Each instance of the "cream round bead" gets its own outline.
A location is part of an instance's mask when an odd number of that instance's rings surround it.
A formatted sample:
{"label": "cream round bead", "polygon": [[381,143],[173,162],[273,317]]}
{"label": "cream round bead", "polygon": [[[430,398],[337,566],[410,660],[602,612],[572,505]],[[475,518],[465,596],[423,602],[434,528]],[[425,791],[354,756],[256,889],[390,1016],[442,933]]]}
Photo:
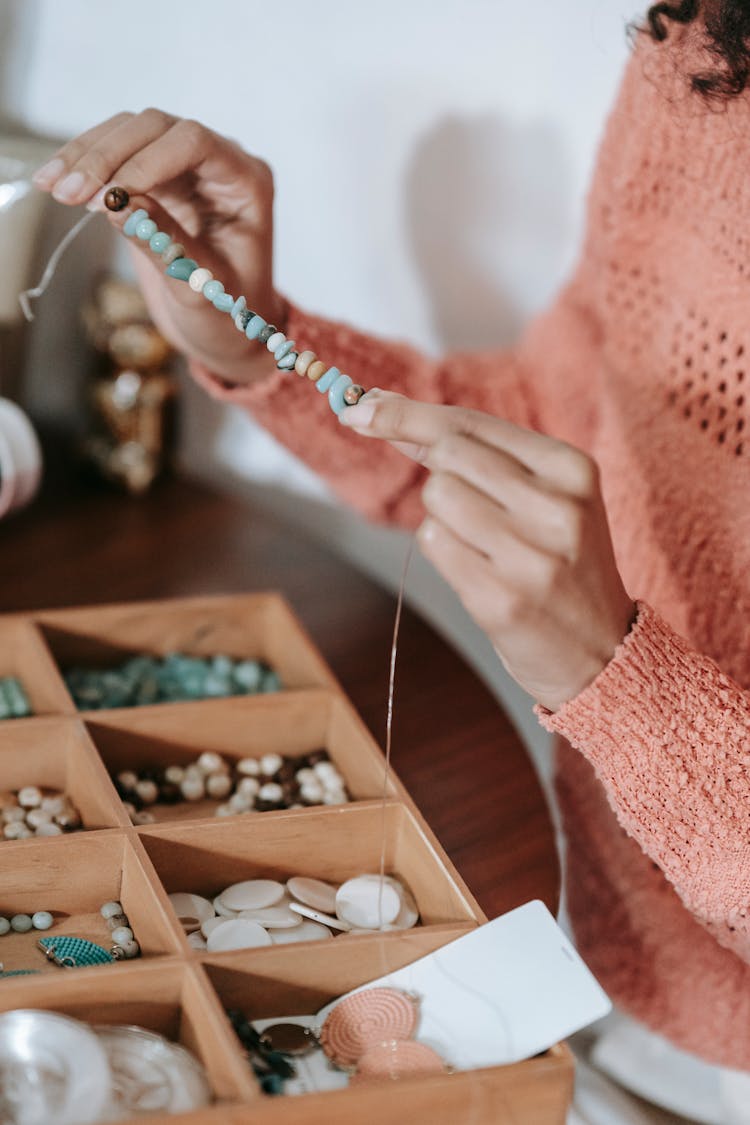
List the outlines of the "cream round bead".
{"label": "cream round bead", "polygon": [[278,753],[269,753],[262,756],[260,760],[260,769],[263,776],[268,777],[273,777],[281,768],[283,764],[283,759]]}
{"label": "cream round bead", "polygon": [[112,931],[111,936],[113,942],[119,945],[123,945],[132,940],[133,940],[134,936],[132,929],[127,926],[121,926]]}
{"label": "cream round bead", "polygon": [[294,368],[295,372],[301,376],[305,376],[311,363],[315,361],[316,357],[315,352],[308,350],[300,352],[296,360]]}
{"label": "cream round bead", "polygon": [[121,902],[112,900],[102,905],[100,909],[100,914],[105,920],[109,918],[123,913]]}
{"label": "cream round bead", "polygon": [[243,777],[237,783],[236,792],[245,798],[254,799],[257,795],[260,788],[260,783],[256,777]]}
{"label": "cream round bead", "polygon": [[192,272],[188,280],[188,284],[193,291],[200,293],[207,282],[213,280],[213,275],[211,271],[203,267],[199,267]]}
{"label": "cream round bead", "polygon": [[40,806],[42,801],[42,794],[38,787],[34,786],[28,786],[21,789],[18,793],[18,802],[20,806],[26,809],[34,808]]}
{"label": "cream round bead", "polygon": [[207,776],[205,784],[208,796],[215,799],[222,799],[226,797],[231,793],[233,786],[232,780],[228,774],[223,772],[217,772]]}
{"label": "cream round bead", "polygon": [[328,369],[328,366],[322,360],[317,359],[309,365],[306,374],[308,379],[316,383]]}
{"label": "cream round bead", "polygon": [[278,331],[269,337],[266,343],[267,348],[271,353],[275,352],[286,339],[285,333]]}
{"label": "cream round bead", "polygon": [[227,766],[225,761],[218,753],[207,751],[201,754],[197,761],[197,765],[203,774],[212,774],[221,771],[226,770]]}
{"label": "cream round bead", "polygon": [[47,911],[36,911],[31,918],[33,928],[39,930],[47,930],[53,925],[54,921],[53,915]]}
{"label": "cream round bead", "polygon": [[180,791],[184,799],[188,801],[197,801],[203,799],[205,795],[205,785],[202,777],[188,776],[187,772],[180,785]]}

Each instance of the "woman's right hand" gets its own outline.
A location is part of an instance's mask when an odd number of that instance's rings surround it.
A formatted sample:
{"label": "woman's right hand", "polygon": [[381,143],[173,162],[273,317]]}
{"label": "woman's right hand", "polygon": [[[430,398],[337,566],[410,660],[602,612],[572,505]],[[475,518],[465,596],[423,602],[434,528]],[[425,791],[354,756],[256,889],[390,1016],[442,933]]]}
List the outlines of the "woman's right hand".
{"label": "woman's right hand", "polygon": [[[283,330],[286,317],[285,302],[272,286],[274,177],[268,164],[195,121],[182,119],[152,108],[137,114],[122,112],[65,144],[34,176],[36,185],[63,204],[86,204],[104,213],[115,228],[121,228],[133,208],[143,206],[161,229],[185,247],[186,255],[209,269],[234,296],[245,295],[249,307]],[[207,364],[212,370],[229,381],[249,383],[274,368],[266,349],[249,347],[244,337],[219,317],[212,305],[187,285],[166,277],[164,266],[143,241],[129,239],[151,315],[161,332],[178,350]],[[130,193],[130,207],[117,214],[106,210],[103,203],[104,190],[117,183]]]}

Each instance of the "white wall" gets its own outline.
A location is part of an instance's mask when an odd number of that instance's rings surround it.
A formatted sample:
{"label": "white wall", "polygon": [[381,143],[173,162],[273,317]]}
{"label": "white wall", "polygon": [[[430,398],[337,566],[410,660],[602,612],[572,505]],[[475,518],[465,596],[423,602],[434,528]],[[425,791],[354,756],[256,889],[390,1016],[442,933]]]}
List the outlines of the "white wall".
{"label": "white wall", "polygon": [[[0,109],[41,132],[70,135],[123,108],[137,110],[151,104],[203,121],[271,161],[277,177],[277,265],[279,285],[300,304],[382,334],[410,339],[431,352],[512,341],[522,323],[548,301],[573,261],[594,149],[626,55],[625,25],[638,11],[626,0],[381,0],[369,4],[340,0],[130,0],[123,6],[87,0],[0,0]],[[245,417],[221,410],[189,390],[183,453],[190,464],[233,483],[250,478],[325,497],[325,491]],[[67,406],[80,344],[68,287],[63,280],[40,311],[34,342],[36,402],[58,411]],[[505,699],[530,738],[536,738],[525,699],[509,690],[496,662],[447,592],[421,566],[410,583],[415,596],[468,651]],[[349,513],[321,514],[319,506],[293,499],[292,513],[391,583],[400,567],[401,541],[364,527]],[[93,264],[78,254],[64,267],[81,280]]]}

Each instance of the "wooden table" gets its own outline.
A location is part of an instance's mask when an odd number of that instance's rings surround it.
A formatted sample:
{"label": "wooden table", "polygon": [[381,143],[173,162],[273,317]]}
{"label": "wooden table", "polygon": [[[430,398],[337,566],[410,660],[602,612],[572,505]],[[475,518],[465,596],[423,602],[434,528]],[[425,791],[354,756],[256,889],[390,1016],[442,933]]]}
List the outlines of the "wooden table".
{"label": "wooden table", "polygon": [[[274,588],[286,595],[380,744],[384,745],[388,668],[395,600],[350,565],[258,506],[217,492],[185,478],[165,478],[145,498],[133,499],[79,478],[67,457],[52,453],[43,494],[30,509],[0,524],[0,611],[12,611],[205,593],[234,593]],[[408,609],[402,620],[394,714],[393,764],[489,918],[530,899],[541,898],[555,912],[559,893],[559,871],[550,819],[538,782],[518,737],[491,694],[453,649]]]}

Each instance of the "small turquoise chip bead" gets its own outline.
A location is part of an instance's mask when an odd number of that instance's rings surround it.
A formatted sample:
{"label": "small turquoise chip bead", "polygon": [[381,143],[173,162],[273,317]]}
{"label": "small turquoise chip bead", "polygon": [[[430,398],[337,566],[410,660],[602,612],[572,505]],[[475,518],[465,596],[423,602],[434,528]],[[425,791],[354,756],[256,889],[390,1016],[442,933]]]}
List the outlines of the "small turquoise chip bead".
{"label": "small turquoise chip bead", "polygon": [[235,320],[239,313],[245,311],[247,308],[246,298],[244,296],[240,296],[235,300],[230,312],[232,319]]}
{"label": "small turquoise chip bead", "polygon": [[207,300],[212,301],[220,294],[224,293],[224,285],[219,281],[215,279],[211,279],[205,283],[202,290],[202,294]]}
{"label": "small turquoise chip bead", "polygon": [[330,388],[328,392],[328,400],[332,411],[338,416],[347,405],[344,398],[344,393],[349,386],[352,385],[352,380],[348,375],[342,374],[336,380]]}
{"label": "small turquoise chip bead", "polygon": [[234,299],[232,295],[224,292],[218,294],[213,300],[212,302],[217,311],[229,313],[234,305]]}
{"label": "small turquoise chip bead", "polygon": [[336,380],[340,377],[341,373],[335,366],[329,368],[315,384],[319,393],[324,393],[328,392]]}
{"label": "small turquoise chip bead", "polygon": [[274,352],[274,358],[277,363],[294,348],[295,341],[291,340],[284,340],[276,349]]}
{"label": "small turquoise chip bead", "polygon": [[150,241],[151,237],[158,231],[157,224],[151,219],[147,217],[140,219],[136,226],[135,232],[138,239],[144,241]]}
{"label": "small turquoise chip bead", "polygon": [[180,280],[187,281],[193,272],[198,268],[196,263],[193,259],[185,258],[176,258],[167,268],[165,272],[169,276]]}
{"label": "small turquoise chip bead", "polygon": [[123,233],[128,236],[133,237],[136,233],[136,227],[141,220],[148,218],[148,213],[144,208],[139,208],[132,213],[126,221],[123,227]]}
{"label": "small turquoise chip bead", "polygon": [[151,251],[157,254],[163,253],[168,247],[172,241],[169,235],[162,231],[158,231],[151,236],[149,243],[149,247]]}
{"label": "small turquoise chip bead", "polygon": [[256,314],[248,323],[244,333],[248,339],[256,339],[263,328],[267,326],[267,322],[260,316]]}

